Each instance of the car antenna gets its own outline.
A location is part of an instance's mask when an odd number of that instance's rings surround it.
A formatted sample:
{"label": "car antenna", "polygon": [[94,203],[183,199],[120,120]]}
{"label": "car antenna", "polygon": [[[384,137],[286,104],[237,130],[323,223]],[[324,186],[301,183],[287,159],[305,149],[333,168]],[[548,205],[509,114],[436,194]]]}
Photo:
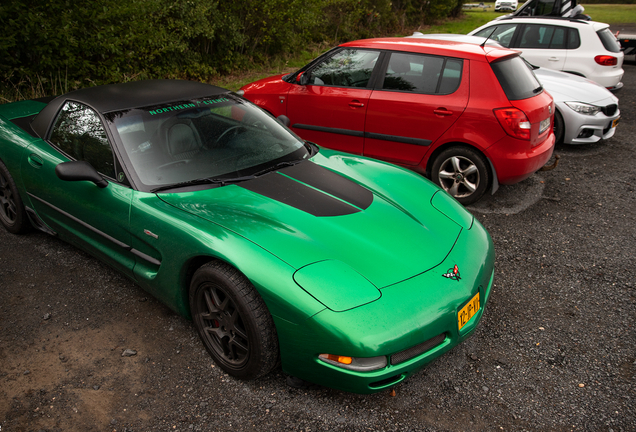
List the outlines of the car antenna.
{"label": "car antenna", "polygon": [[493,30],[490,33],[485,39],[484,42],[479,46],[483,49],[484,48],[487,41],[497,29],[497,26],[494,26]]}

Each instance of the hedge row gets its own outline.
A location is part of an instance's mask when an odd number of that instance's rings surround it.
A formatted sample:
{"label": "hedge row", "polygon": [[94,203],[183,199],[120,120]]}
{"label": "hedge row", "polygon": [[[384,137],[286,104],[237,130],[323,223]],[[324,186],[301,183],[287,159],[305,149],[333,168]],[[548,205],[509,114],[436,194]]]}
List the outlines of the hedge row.
{"label": "hedge row", "polygon": [[144,78],[165,77],[203,79],[241,69],[265,60],[269,56],[291,53],[313,42],[331,42],[383,35],[400,29],[434,21],[460,12],[462,0],[188,0],[3,0],[0,4],[0,79],[5,86],[32,85],[36,82],[45,88],[59,85],[68,89],[90,85]]}

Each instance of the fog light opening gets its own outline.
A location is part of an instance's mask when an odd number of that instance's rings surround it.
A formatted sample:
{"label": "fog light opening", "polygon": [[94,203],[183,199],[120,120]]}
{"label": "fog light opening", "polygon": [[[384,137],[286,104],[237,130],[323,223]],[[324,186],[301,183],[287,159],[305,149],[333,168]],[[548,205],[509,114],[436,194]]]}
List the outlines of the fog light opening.
{"label": "fog light opening", "polygon": [[578,138],[587,138],[591,137],[594,133],[594,130],[590,129],[584,129],[579,133]]}

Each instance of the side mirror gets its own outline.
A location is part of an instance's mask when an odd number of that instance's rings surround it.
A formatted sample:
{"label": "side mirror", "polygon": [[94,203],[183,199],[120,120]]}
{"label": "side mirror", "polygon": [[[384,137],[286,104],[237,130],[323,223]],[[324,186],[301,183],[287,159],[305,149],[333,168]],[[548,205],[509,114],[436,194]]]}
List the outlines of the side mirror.
{"label": "side mirror", "polygon": [[297,84],[305,86],[306,85],[309,83],[310,74],[308,72],[304,71],[302,72],[300,72],[296,77],[296,82]]}
{"label": "side mirror", "polygon": [[287,127],[290,127],[291,122],[289,118],[288,117],[284,115],[281,115],[277,117],[277,120],[282,124]]}
{"label": "side mirror", "polygon": [[99,175],[99,174],[91,164],[85,161],[71,161],[58,164],[55,169],[55,172],[58,178],[65,181],[90,181],[100,188],[104,188],[109,184],[106,180]]}

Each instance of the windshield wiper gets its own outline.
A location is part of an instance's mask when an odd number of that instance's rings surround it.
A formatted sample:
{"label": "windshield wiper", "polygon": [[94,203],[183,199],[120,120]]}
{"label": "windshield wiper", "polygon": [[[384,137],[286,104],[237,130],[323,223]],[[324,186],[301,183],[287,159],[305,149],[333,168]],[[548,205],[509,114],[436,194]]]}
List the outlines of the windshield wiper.
{"label": "windshield wiper", "polygon": [[158,187],[151,190],[150,192],[153,193],[166,190],[190,186],[196,185],[207,184],[219,184],[223,186],[228,183],[233,183],[240,182],[253,179],[257,176],[253,175],[247,175],[249,176],[244,176],[232,178],[202,178],[171,184]]}
{"label": "windshield wiper", "polygon": [[538,87],[532,91],[534,92],[532,93],[536,94],[542,91],[543,90],[543,86],[540,86]]}
{"label": "windshield wiper", "polygon": [[150,190],[151,193],[153,193],[165,190],[183,187],[195,185],[206,184],[210,184],[219,183],[209,178],[200,178],[196,179],[177,183],[161,186]]}
{"label": "windshield wiper", "polygon": [[248,176],[243,176],[231,178],[213,178],[207,179],[212,183],[219,184],[222,186],[229,183],[236,183],[249,180],[256,178],[256,175],[246,175]]}
{"label": "windshield wiper", "polygon": [[201,178],[177,183],[161,186],[150,190],[151,193],[154,193],[166,190],[202,184],[217,184],[224,186],[227,184],[240,182],[254,179],[259,176],[286,166],[291,166],[303,161],[303,159],[300,160],[280,162],[267,168],[250,175],[237,177],[219,178]]}
{"label": "windshield wiper", "polygon": [[283,161],[255,173],[252,175],[255,177],[262,175],[266,173],[278,170],[280,168],[291,166],[295,165],[303,161],[305,159],[298,159],[300,160],[290,161]]}

